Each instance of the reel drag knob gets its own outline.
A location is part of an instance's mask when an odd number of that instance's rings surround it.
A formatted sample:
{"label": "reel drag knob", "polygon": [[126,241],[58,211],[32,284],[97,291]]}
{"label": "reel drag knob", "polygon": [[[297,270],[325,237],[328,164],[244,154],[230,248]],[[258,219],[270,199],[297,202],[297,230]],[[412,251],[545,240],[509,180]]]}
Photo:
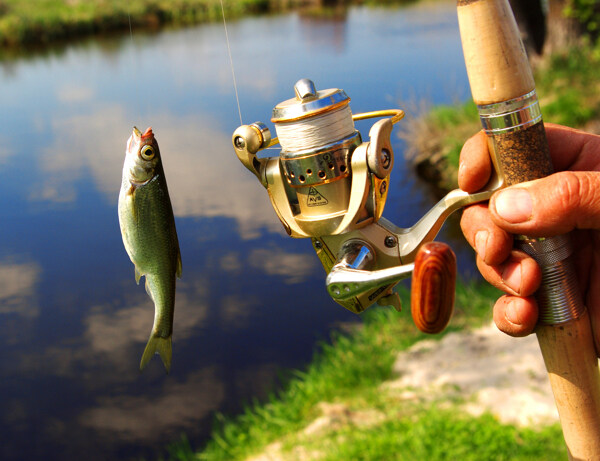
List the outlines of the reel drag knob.
{"label": "reel drag knob", "polygon": [[419,330],[431,334],[439,333],[447,326],[453,312],[456,276],[457,271],[455,254],[447,244],[439,242],[429,242],[422,245],[416,255],[412,279],[411,296],[411,311],[414,322]]}

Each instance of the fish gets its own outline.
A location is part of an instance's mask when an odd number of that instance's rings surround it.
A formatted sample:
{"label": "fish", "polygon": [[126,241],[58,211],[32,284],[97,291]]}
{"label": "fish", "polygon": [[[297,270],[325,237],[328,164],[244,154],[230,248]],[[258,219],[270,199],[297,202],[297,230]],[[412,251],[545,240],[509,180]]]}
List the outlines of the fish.
{"label": "fish", "polygon": [[138,286],[141,277],[145,276],[145,288],[155,307],[154,321],[150,336],[140,361],[140,372],[155,354],[159,355],[168,374],[170,370],[172,354],[172,336],[175,301],[176,278],[181,278],[182,268],[181,256],[173,212],[158,144],[150,126],[143,134],[135,127],[127,142],[121,186],[118,202],[118,216],[124,247],[135,268],[135,279]]}

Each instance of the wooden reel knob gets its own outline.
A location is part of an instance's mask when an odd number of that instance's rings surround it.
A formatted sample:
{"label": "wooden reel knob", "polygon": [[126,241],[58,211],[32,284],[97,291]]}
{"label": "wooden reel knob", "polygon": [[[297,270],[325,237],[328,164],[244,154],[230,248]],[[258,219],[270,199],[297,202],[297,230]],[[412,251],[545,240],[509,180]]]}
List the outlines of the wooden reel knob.
{"label": "wooden reel knob", "polygon": [[414,322],[419,329],[425,333],[434,334],[441,332],[448,324],[453,311],[455,291],[456,274],[457,270],[455,254],[447,244],[439,242],[429,242],[421,246],[416,256],[412,279],[411,296],[411,311]]}

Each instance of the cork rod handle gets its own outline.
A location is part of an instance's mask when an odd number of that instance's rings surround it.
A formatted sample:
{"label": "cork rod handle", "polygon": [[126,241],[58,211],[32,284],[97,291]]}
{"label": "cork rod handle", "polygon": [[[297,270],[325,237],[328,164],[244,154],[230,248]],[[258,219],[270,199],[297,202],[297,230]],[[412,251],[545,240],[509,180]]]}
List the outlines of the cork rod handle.
{"label": "cork rod handle", "polygon": [[[486,132],[494,166],[508,186],[550,175],[553,171],[531,71],[515,20],[507,0],[458,0],[457,7],[461,38],[472,94]],[[557,251],[569,254],[570,241],[568,236],[542,240],[519,236],[514,238],[521,249],[529,253],[542,267],[542,286],[536,296],[542,321],[536,332],[553,391],[570,459],[577,460],[600,459],[600,378],[589,318],[581,299],[569,255],[557,265],[546,256]],[[560,290],[568,294],[557,303],[553,297]],[[556,314],[558,304],[568,314],[563,317],[562,311]]]}

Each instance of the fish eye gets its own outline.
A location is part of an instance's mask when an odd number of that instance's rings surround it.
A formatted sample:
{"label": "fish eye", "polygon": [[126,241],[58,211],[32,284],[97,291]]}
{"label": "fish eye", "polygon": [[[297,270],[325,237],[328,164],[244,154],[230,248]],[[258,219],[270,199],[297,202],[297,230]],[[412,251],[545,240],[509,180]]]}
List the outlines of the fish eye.
{"label": "fish eye", "polygon": [[144,160],[151,160],[154,158],[155,154],[154,148],[150,145],[147,145],[143,146],[140,152],[141,156]]}

